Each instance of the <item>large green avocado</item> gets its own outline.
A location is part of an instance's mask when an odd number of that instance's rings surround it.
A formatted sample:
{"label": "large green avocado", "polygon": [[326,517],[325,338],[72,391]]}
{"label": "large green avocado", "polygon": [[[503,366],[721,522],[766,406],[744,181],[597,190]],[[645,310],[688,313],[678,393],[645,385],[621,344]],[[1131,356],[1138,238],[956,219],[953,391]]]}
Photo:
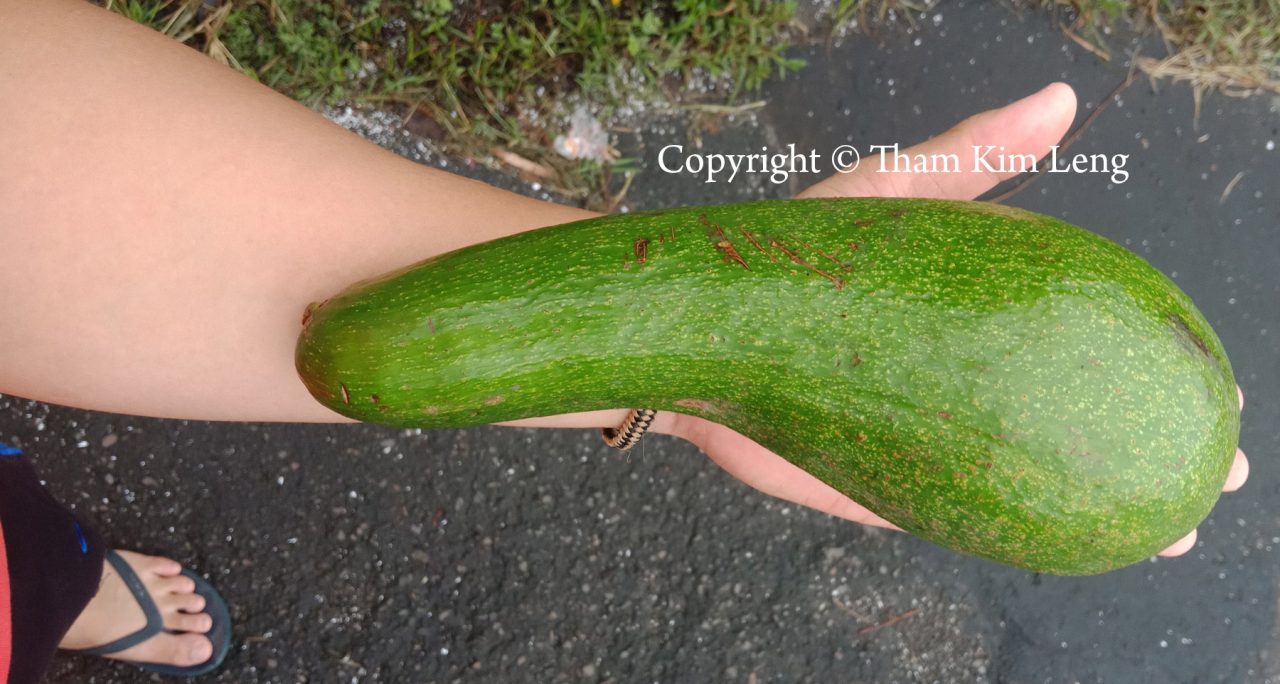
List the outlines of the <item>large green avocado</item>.
{"label": "large green avocado", "polygon": [[310,310],[296,352],[297,369],[310,392],[325,405],[351,418],[400,426],[453,427],[604,408],[641,407],[692,414],[729,426],[789,460],[907,531],[952,549],[1035,571],[1070,575],[1104,572],[1151,556],[1195,527],[1211,510],[1232,462],[1240,424],[1232,371],[1215,333],[1185,294],[1140,258],[1106,239],[1049,217],[987,203],[861,198],[756,202],[609,216],[536,230],[461,249],[352,287]]}

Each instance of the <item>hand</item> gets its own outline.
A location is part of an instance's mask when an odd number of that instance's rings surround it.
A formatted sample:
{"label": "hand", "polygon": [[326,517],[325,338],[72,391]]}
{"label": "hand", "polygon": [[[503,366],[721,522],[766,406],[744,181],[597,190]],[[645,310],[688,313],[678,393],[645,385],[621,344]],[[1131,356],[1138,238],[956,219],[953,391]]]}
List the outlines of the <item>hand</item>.
{"label": "hand", "polygon": [[[900,529],[796,466],[732,429],[694,416],[662,412],[653,428],[689,439],[730,474],[762,492],[856,522],[893,529]],[[955,154],[965,160],[974,145],[1004,145],[1008,154],[1034,154],[1038,158],[1063,137],[1075,116],[1076,98],[1070,87],[1057,82],[1034,94],[1000,109],[984,112],[969,118],[943,134],[906,151],[907,154]],[[920,174],[871,172],[875,165],[864,163],[857,172],[830,177],[799,194],[803,197],[888,196],[972,199],[1014,174],[976,173]],[[1248,461],[1238,449],[1223,491],[1235,491],[1248,477]],[[1193,531],[1159,554],[1165,556],[1180,555],[1193,547],[1197,533]]]}
{"label": "hand", "polygon": [[[776,454],[728,427],[691,415],[661,410],[649,430],[687,439],[702,449],[710,458],[736,478],[766,494],[860,523],[894,530],[896,526]],[[1058,82],[1033,95],[1002,108],[974,115],[941,135],[904,152],[908,154],[958,154],[963,160],[975,145],[1004,145],[1006,154],[1032,154],[1039,158],[1064,136],[1074,117],[1076,104],[1072,89]],[[858,172],[830,177],[801,193],[800,197],[889,196],[972,199],[1011,176],[993,173],[920,174],[871,172],[872,164],[864,164]],[[523,419],[498,424],[539,427],[617,427],[628,412],[623,408]],[[1236,491],[1248,477],[1248,461],[1238,449],[1223,491]],[[1193,547],[1196,537],[1195,530],[1159,554],[1166,556],[1180,555]]]}

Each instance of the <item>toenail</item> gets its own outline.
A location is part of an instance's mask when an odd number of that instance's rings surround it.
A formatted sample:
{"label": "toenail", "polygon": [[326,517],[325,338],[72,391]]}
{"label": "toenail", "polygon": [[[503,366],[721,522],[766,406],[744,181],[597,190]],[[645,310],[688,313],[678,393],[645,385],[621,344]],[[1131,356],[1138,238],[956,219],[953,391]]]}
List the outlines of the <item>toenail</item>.
{"label": "toenail", "polygon": [[198,644],[190,649],[190,657],[196,662],[200,662],[207,659],[209,657],[208,648],[203,644]]}

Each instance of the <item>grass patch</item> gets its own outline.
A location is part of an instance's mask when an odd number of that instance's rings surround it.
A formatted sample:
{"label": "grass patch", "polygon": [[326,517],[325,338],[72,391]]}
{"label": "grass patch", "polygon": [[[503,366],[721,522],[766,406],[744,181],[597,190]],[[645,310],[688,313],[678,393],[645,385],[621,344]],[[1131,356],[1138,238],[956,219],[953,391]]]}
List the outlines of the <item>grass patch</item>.
{"label": "grass patch", "polygon": [[803,63],[783,56],[795,4],[762,0],[679,0],[647,3],[550,0],[450,2],[446,0],[110,0],[107,8],[160,30],[313,107],[372,103],[398,112],[452,154],[510,166],[568,197],[605,205],[620,183],[613,176],[627,161],[607,158],[569,159],[553,152],[553,144],[578,100],[591,103],[597,115],[606,120],[615,109],[655,100],[691,105],[733,105],[769,77],[798,69]]}
{"label": "grass patch", "polygon": [[[609,209],[620,197],[631,162],[607,153],[572,160],[555,151],[556,136],[564,132],[577,103],[589,103],[600,120],[658,102],[691,114],[693,125],[760,104],[746,101],[766,78],[795,71],[804,63],[787,57],[784,50],[815,35],[796,24],[797,3],[762,0],[536,0],[452,2],[448,0],[97,0],[111,10],[152,27],[314,108],[340,104],[371,105],[400,114],[415,132],[435,140],[444,153],[510,169],[558,193],[597,208]],[[1103,59],[1111,59],[1103,29],[1126,19],[1159,32],[1169,50],[1166,58],[1138,57],[1137,65],[1153,77],[1189,82],[1197,94],[1210,87],[1235,96],[1265,90],[1280,93],[1280,0],[1014,0],[1021,4],[1051,9],[1068,36]],[[929,11],[933,0],[808,0],[805,7],[818,17],[820,33],[866,29]]]}

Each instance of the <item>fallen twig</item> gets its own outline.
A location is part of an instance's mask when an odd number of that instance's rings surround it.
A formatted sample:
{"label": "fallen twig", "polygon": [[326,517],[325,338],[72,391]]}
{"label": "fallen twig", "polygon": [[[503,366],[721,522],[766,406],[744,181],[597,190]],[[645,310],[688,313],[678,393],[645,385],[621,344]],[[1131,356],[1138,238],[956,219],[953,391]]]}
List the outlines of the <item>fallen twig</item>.
{"label": "fallen twig", "polygon": [[1067,37],[1080,46],[1104,61],[1111,62],[1111,56],[1109,52],[1102,48],[1086,40],[1074,32],[1066,26],[1060,24],[1060,29]]}
{"label": "fallen twig", "polygon": [[[1065,138],[1058,152],[1064,152],[1079,139],[1082,134],[1115,99],[1118,95],[1126,89],[1135,81],[1136,71],[1131,69],[1124,81],[1119,84],[1085,119],[1080,125]],[[1022,191],[1046,172],[1048,167],[1042,160],[1035,172],[1008,190],[984,201],[995,203],[1001,203]]]}
{"label": "fallen twig", "polygon": [[1230,182],[1229,182],[1220,196],[1219,201],[1220,205],[1224,204],[1234,188],[1246,173],[1242,171],[1236,174]]}
{"label": "fallen twig", "polygon": [[678,109],[716,114],[736,114],[764,107],[768,103],[764,99],[739,105],[725,105],[701,103],[682,104],[678,105]]}
{"label": "fallen twig", "polygon": [[625,197],[631,185],[634,176],[633,172],[624,174],[624,182],[622,187],[617,194],[610,194],[606,186],[601,192],[604,198],[604,203],[605,213],[612,213]]}
{"label": "fallen twig", "polygon": [[492,147],[489,152],[498,159],[521,172],[540,178],[551,178],[555,173],[549,168],[515,153],[500,147]]}
{"label": "fallen twig", "polygon": [[862,636],[890,626],[915,615],[919,612],[920,608],[916,608],[895,616],[876,624],[861,628],[857,633],[858,636]]}

